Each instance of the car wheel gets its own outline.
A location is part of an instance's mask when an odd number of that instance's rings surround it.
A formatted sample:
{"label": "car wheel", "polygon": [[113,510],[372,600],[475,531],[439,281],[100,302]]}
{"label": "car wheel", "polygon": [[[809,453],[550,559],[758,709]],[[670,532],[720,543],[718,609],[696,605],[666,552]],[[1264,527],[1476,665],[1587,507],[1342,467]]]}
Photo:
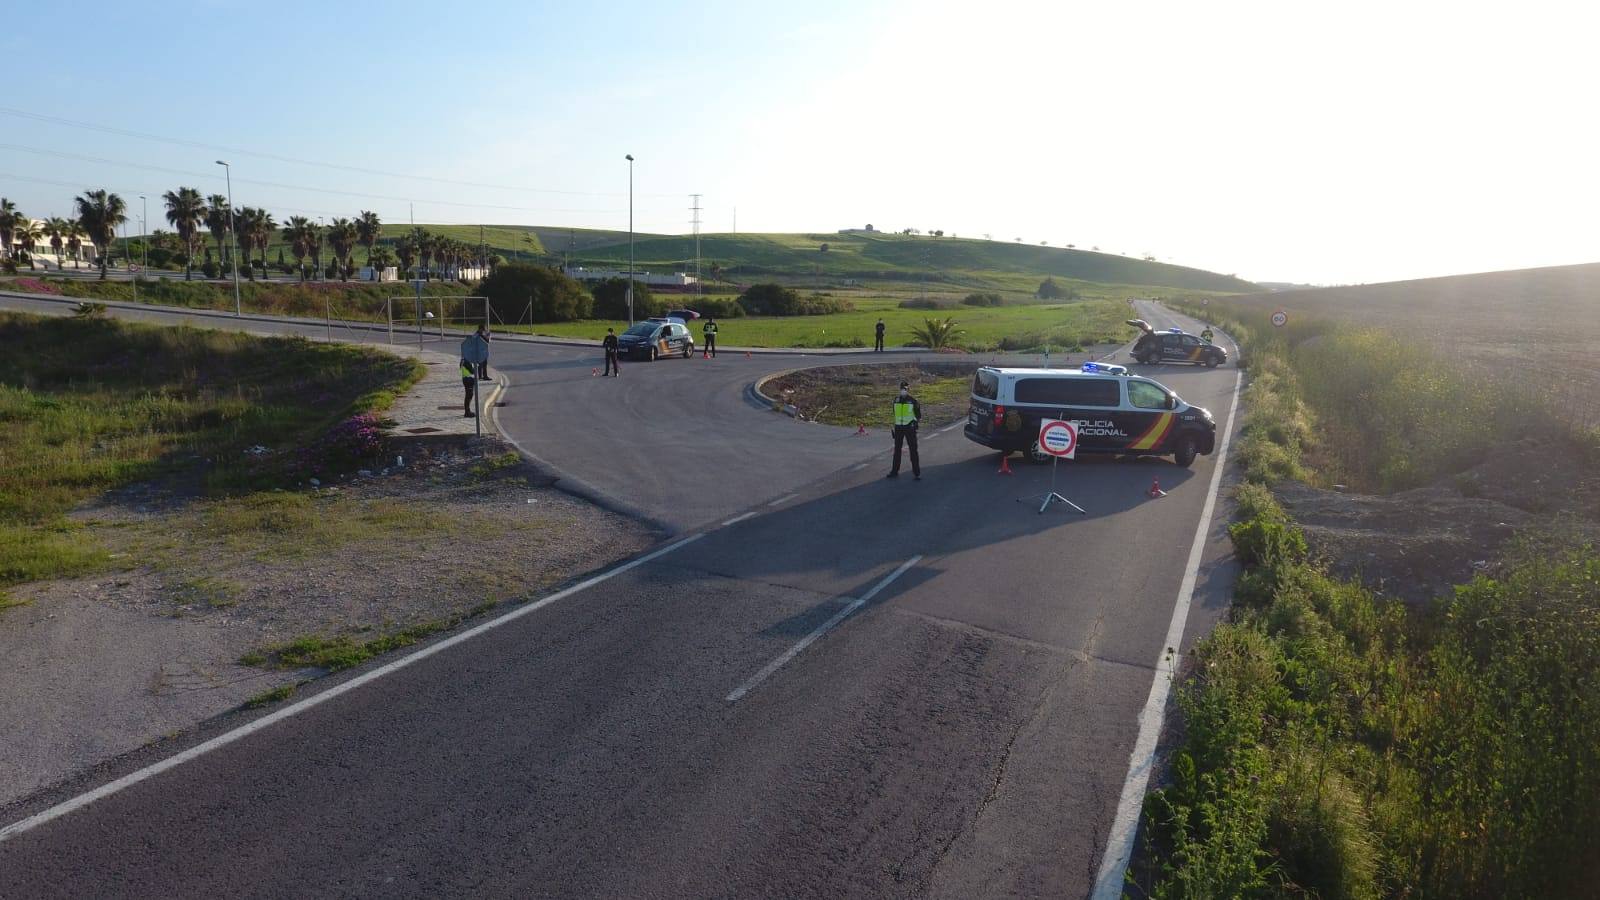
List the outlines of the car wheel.
{"label": "car wheel", "polygon": [[1029,459],[1035,464],[1046,464],[1054,458],[1049,454],[1044,452],[1037,441],[1035,441],[1028,452]]}
{"label": "car wheel", "polygon": [[694,345],[691,343],[686,343],[684,347],[683,358],[687,359],[692,358],[694,350]]}
{"label": "car wheel", "polygon": [[1220,362],[1216,356],[1212,355],[1207,358],[1206,365],[1209,368],[1216,368]]}
{"label": "car wheel", "polygon": [[1174,452],[1174,461],[1178,466],[1187,468],[1192,465],[1197,455],[1197,446],[1195,438],[1191,435],[1183,435],[1179,437]]}
{"label": "car wheel", "polygon": [[649,361],[654,362],[658,360],[659,356],[658,347],[652,346],[649,352]]}

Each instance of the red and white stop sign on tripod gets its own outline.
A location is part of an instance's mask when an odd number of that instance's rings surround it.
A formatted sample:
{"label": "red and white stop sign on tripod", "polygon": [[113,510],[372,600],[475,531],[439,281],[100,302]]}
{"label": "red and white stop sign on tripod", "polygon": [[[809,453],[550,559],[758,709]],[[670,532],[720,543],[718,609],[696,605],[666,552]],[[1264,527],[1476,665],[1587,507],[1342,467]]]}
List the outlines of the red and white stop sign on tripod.
{"label": "red and white stop sign on tripod", "polygon": [[1041,422],[1038,441],[1041,451],[1058,458],[1074,458],[1078,439],[1077,427],[1071,421],[1046,419]]}

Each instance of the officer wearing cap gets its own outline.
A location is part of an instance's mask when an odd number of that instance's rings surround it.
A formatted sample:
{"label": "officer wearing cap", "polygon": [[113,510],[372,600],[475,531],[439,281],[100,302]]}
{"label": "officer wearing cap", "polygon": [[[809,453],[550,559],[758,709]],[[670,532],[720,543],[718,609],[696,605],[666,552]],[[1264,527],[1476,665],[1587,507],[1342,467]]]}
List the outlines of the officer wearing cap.
{"label": "officer wearing cap", "polygon": [[917,429],[921,414],[920,403],[911,395],[908,382],[902,381],[899,386],[899,392],[893,404],[894,422],[893,433],[894,451],[892,468],[887,478],[898,478],[901,463],[902,445],[906,445],[909,450],[910,461],[915,481],[920,479],[920,465],[917,444]]}

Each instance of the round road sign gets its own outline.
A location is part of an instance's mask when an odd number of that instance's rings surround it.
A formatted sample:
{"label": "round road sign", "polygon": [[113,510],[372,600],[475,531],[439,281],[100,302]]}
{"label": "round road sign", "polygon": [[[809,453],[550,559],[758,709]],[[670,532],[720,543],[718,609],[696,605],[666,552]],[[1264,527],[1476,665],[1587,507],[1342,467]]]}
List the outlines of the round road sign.
{"label": "round road sign", "polygon": [[1287,323],[1288,317],[1286,312],[1280,309],[1272,314],[1271,319],[1272,324],[1276,327],[1282,327]]}
{"label": "round road sign", "polygon": [[1061,458],[1074,458],[1078,436],[1077,427],[1069,421],[1048,419],[1041,422],[1041,428],[1039,438],[1039,447],[1047,454]]}
{"label": "round road sign", "polygon": [[1209,306],[1209,298],[1202,298],[1202,306]]}

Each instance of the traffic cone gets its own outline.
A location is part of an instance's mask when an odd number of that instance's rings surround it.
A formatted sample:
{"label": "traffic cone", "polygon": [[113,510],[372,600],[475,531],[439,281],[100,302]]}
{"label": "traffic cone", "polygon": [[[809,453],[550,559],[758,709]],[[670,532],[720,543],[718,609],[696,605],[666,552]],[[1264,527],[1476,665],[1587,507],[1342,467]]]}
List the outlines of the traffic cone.
{"label": "traffic cone", "polygon": [[1159,477],[1153,479],[1152,484],[1147,494],[1151,498],[1158,498],[1167,496],[1167,492],[1161,489],[1159,482]]}
{"label": "traffic cone", "polygon": [[1014,474],[1009,465],[1009,453],[1002,453],[1000,460],[1000,465],[997,474],[1004,475],[1010,475]]}
{"label": "traffic cone", "polygon": [[864,423],[859,423],[857,433],[856,431],[855,436],[866,436],[868,433],[865,427]]}
{"label": "traffic cone", "polygon": [[748,359],[752,358],[751,352],[748,349],[745,354],[746,358]]}
{"label": "traffic cone", "polygon": [[709,359],[709,348],[703,348],[702,355],[702,359]]}
{"label": "traffic cone", "polygon": [[596,367],[591,369],[591,377],[598,377],[598,368]]}

